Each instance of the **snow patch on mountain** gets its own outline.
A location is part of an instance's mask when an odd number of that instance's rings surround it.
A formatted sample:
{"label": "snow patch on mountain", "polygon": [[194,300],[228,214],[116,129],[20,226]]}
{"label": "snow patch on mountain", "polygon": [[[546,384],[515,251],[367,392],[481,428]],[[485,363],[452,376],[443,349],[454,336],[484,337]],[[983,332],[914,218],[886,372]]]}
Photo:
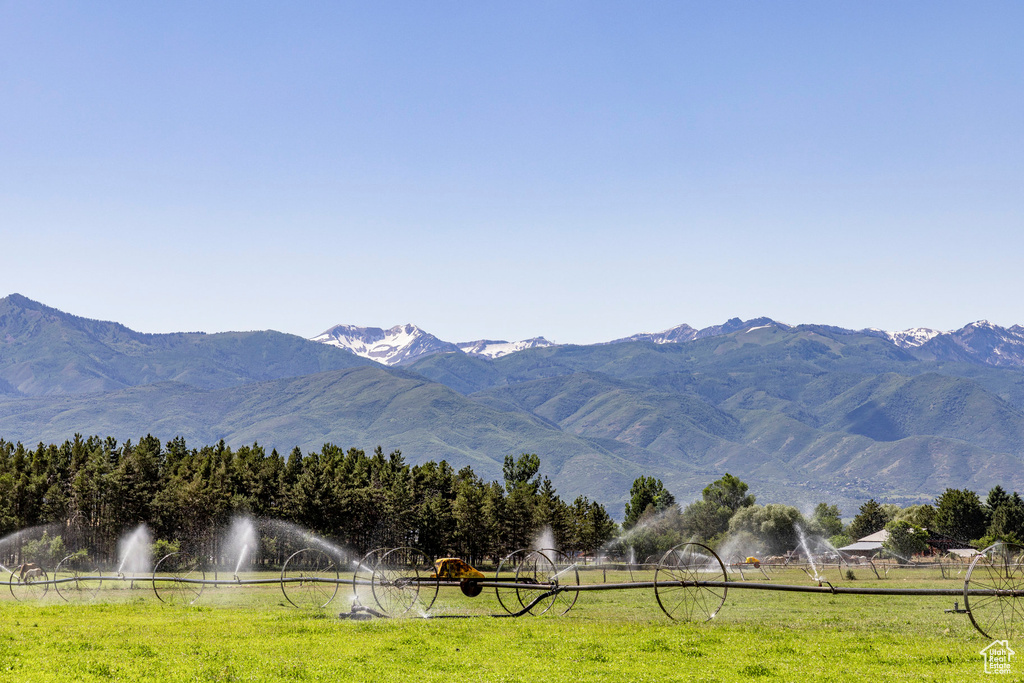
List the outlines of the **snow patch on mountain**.
{"label": "snow patch on mountain", "polygon": [[612,344],[643,341],[659,344],[676,343],[691,341],[695,338],[699,331],[687,324],[682,324],[656,333],[640,333],[627,337],[613,340],[608,342],[604,342],[604,344]]}
{"label": "snow patch on mountain", "polygon": [[1016,325],[1006,329],[984,320],[969,323],[960,329],[943,332],[928,328],[912,328],[900,332],[884,333],[886,337],[896,345],[912,352],[923,359],[981,363],[986,365],[1024,367],[1024,327]]}
{"label": "snow patch on mountain", "polygon": [[728,334],[735,332],[773,327],[783,330],[790,329],[790,326],[766,317],[761,317],[744,321],[738,317],[727,320],[724,324],[707,327],[702,329],[696,333],[695,339],[700,339]]}
{"label": "snow patch on mountain", "polygon": [[531,348],[543,348],[556,345],[542,337],[537,337],[530,339],[514,342],[490,340],[481,340],[457,343],[456,346],[462,351],[470,355],[481,356],[491,358],[497,358]]}
{"label": "snow patch on mountain", "polygon": [[698,330],[687,324],[682,324],[664,331],[655,333],[640,333],[627,337],[613,340],[604,344],[612,344],[642,341],[652,342],[657,344],[680,343],[721,335],[743,330],[748,331],[773,327],[784,330],[790,326],[764,317],[744,321],[739,318],[733,318],[720,325],[712,326]]}
{"label": "snow patch on mountain", "polygon": [[1024,367],[1024,336],[1018,326],[1004,328],[992,324],[985,320],[980,320],[948,334],[950,341],[968,355],[989,365]]}

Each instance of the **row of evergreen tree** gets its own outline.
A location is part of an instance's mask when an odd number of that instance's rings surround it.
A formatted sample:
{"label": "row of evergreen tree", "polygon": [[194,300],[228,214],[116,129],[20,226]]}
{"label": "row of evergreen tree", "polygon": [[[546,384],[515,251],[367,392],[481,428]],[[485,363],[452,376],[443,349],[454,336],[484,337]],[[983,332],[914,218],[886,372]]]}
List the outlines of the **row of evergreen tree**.
{"label": "row of evergreen tree", "polygon": [[273,449],[269,454],[258,444],[232,449],[223,442],[191,449],[180,436],[164,444],[152,436],[119,444],[114,438],[75,436],[74,440],[31,448],[0,440],[0,536],[36,525],[54,524],[68,550],[86,549],[100,562],[115,559],[118,539],[138,524],[146,524],[156,538],[209,557],[217,557],[224,530],[238,514],[290,522],[357,553],[378,547],[415,546],[433,557],[455,555],[476,561],[529,546],[542,530],[549,527],[558,546],[566,551],[594,551],[616,535],[617,527],[602,505],[581,496],[567,504],[559,497],[550,479],[539,475],[540,458],[532,453],[505,457],[502,481],[483,481],[469,466],[456,471],[444,461],[410,466],[399,450],[386,455],[379,447],[371,454],[328,444],[318,451],[304,454],[296,447],[286,458]]}

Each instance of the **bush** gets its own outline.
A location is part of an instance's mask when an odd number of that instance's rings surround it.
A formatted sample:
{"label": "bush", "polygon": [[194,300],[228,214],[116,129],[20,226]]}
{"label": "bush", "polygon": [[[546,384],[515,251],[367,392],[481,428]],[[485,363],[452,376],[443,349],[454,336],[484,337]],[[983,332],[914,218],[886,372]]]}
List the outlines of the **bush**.
{"label": "bush", "polygon": [[154,563],[159,561],[168,554],[179,552],[180,548],[180,542],[176,540],[174,541],[170,541],[163,539],[159,539],[152,544],[152,555]]}
{"label": "bush", "polygon": [[998,542],[1019,545],[1024,545],[1020,539],[1012,533],[998,535],[990,534],[971,542],[971,545],[978,550],[982,550]]}
{"label": "bush", "polygon": [[836,549],[844,547],[853,543],[853,539],[849,535],[841,533],[830,537],[828,542]]}
{"label": "bush", "polygon": [[25,561],[52,567],[61,561],[66,555],[66,549],[61,536],[57,535],[51,538],[45,530],[40,539],[25,543],[22,549],[22,554]]}

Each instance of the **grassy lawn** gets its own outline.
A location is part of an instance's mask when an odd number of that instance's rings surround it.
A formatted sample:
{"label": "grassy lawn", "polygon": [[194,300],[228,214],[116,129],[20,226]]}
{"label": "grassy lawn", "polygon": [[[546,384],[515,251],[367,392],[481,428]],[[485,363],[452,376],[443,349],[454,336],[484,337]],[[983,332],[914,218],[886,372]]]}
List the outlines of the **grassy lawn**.
{"label": "grassy lawn", "polygon": [[[966,615],[944,614],[953,598],[837,596],[730,590],[723,609],[710,624],[672,623],[660,610],[651,589],[582,594],[569,615],[494,619],[484,615],[500,610],[492,590],[470,600],[452,589],[441,589],[433,614],[479,618],[392,619],[356,622],[335,617],[351,603],[351,588],[343,587],[327,611],[287,608],[279,588],[227,587],[207,590],[194,607],[162,605],[143,583],[134,588],[103,589],[100,602],[67,605],[50,595],[32,603],[0,598],[0,680],[158,680],[165,681],[334,680],[497,681],[576,680],[598,681],[869,680],[967,680],[984,677],[981,651],[989,642],[973,629]],[[963,582],[908,573],[883,580],[858,576],[857,586],[955,587]],[[806,574],[795,572],[771,577],[774,582],[808,584]]]}

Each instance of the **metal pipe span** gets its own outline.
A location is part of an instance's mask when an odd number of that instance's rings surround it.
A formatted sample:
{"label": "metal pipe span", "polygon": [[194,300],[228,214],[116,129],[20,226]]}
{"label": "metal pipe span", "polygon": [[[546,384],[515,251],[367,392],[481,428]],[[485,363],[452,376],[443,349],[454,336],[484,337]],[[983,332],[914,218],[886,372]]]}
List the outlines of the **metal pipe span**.
{"label": "metal pipe span", "polygon": [[[1024,590],[951,588],[935,589],[803,585],[721,581],[660,581],[573,585],[561,585],[553,583],[522,583],[480,580],[477,585],[486,588],[494,588],[551,592],[579,592],[660,588],[718,588],[845,595],[937,596],[975,596],[1024,597]],[[286,584],[291,583],[317,583],[351,585],[369,585],[370,581],[316,577],[296,577],[257,579],[197,579],[167,576],[112,577],[99,575],[54,579],[29,583],[0,582],[0,586],[10,586],[23,587],[62,584],[77,581],[95,581],[112,582],[121,581],[175,583],[222,586]],[[441,586],[458,586],[459,582],[437,581]],[[434,579],[418,579],[417,583],[435,583]]]}

